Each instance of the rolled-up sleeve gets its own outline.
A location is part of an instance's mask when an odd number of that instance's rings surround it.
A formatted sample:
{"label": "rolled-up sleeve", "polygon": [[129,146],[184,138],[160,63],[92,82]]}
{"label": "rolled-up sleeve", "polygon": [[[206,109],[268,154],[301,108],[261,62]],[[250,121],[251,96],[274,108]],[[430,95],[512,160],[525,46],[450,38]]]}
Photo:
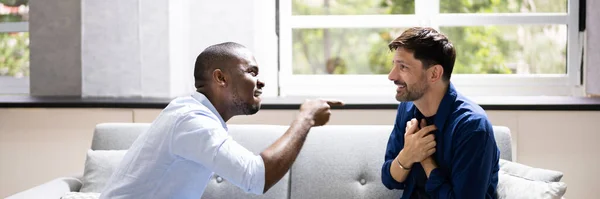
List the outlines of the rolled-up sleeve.
{"label": "rolled-up sleeve", "polygon": [[195,115],[183,118],[176,126],[173,132],[171,147],[171,152],[175,155],[185,159],[199,163],[230,182],[247,192],[258,194],[263,194],[265,181],[265,167],[262,157],[253,153],[239,144],[230,137],[225,129],[221,126],[220,122],[209,117]]}

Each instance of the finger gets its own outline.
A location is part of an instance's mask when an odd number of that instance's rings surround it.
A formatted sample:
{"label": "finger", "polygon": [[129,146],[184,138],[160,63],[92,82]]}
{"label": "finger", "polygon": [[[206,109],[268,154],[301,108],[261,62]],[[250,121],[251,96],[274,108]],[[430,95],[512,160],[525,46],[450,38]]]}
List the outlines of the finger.
{"label": "finger", "polygon": [[406,122],[406,130],[410,129],[411,126],[413,126],[413,120],[410,120]]}
{"label": "finger", "polygon": [[410,127],[409,125],[407,133],[412,133],[413,135],[416,131],[416,125],[414,125],[416,121],[416,119],[412,118],[414,119],[410,119],[412,120],[408,122],[410,122]]}
{"label": "finger", "polygon": [[328,105],[333,106],[343,106],[344,104],[344,102],[340,100],[330,99],[324,99],[324,100]]}
{"label": "finger", "polygon": [[420,128],[424,128],[426,125],[426,120],[424,119],[422,119],[420,124]]}
{"label": "finger", "polygon": [[426,147],[428,149],[435,148],[437,144],[435,141],[432,141],[428,143],[427,142]]}
{"label": "finger", "polygon": [[429,143],[427,142],[435,141],[435,135],[433,134],[428,134],[430,135],[426,135],[423,139],[424,139],[424,142]]}
{"label": "finger", "polygon": [[425,136],[429,133],[437,129],[434,125],[430,125],[420,129],[417,133],[420,137],[424,137]]}
{"label": "finger", "polygon": [[434,154],[436,150],[435,146],[434,148],[429,149],[427,152],[427,156],[430,156]]}

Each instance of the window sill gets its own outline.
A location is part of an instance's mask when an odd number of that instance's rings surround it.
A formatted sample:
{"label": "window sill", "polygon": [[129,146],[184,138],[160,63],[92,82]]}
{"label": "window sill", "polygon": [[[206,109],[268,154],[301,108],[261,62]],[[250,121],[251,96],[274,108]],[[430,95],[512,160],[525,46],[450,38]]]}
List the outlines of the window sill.
{"label": "window sill", "polygon": [[[69,97],[41,97],[0,95],[0,108],[139,108],[162,109],[169,103],[170,99],[148,98],[91,98]],[[600,111],[600,98],[557,96],[500,96],[496,97],[487,96],[483,97],[471,97],[472,100],[478,103],[486,110],[516,110],[539,111]],[[398,104],[393,97],[384,96],[385,97],[344,97],[336,98],[345,102],[345,106],[337,107],[333,109],[396,109]],[[262,109],[267,110],[283,110],[298,109],[300,104],[307,98],[314,98],[312,97],[286,97],[282,98],[268,97],[263,99]]]}

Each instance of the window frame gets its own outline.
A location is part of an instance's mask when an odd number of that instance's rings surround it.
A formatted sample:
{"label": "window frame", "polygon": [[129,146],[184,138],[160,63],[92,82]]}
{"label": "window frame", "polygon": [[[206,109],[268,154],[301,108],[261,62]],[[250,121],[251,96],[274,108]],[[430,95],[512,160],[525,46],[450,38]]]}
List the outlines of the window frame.
{"label": "window frame", "polygon": [[581,70],[583,45],[583,33],[579,32],[579,0],[568,0],[567,13],[503,13],[483,14],[439,13],[439,0],[415,0],[415,15],[404,14],[390,15],[292,15],[292,1],[279,1],[279,41],[280,59],[279,82],[280,96],[361,96],[365,95],[386,96],[392,96],[395,86],[385,75],[303,75],[293,74],[292,45],[292,30],[308,28],[389,28],[419,26],[429,26],[437,29],[440,27],[490,25],[534,25],[539,24],[550,25],[555,24],[567,26],[567,70],[565,74],[453,74],[451,81],[463,94],[474,96],[526,96],[541,95],[564,96],[584,96],[583,87],[581,81],[582,74]]}
{"label": "window frame", "polygon": [[[29,87],[30,83],[29,77],[18,78],[7,76],[0,76],[0,94],[30,94],[30,89]],[[0,22],[0,33],[24,32],[29,32],[29,22]]]}

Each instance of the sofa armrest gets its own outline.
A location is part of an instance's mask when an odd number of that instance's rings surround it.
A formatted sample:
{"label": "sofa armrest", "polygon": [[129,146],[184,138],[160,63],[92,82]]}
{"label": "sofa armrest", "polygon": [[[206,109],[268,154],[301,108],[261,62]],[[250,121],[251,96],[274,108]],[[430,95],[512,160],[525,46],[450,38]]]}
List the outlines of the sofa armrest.
{"label": "sofa armrest", "polygon": [[5,199],[35,199],[39,198],[56,199],[60,199],[65,193],[70,192],[76,192],[80,190],[82,183],[80,179],[75,177],[60,177],[62,178],[57,178],[43,184],[37,186],[15,194],[10,196]]}

